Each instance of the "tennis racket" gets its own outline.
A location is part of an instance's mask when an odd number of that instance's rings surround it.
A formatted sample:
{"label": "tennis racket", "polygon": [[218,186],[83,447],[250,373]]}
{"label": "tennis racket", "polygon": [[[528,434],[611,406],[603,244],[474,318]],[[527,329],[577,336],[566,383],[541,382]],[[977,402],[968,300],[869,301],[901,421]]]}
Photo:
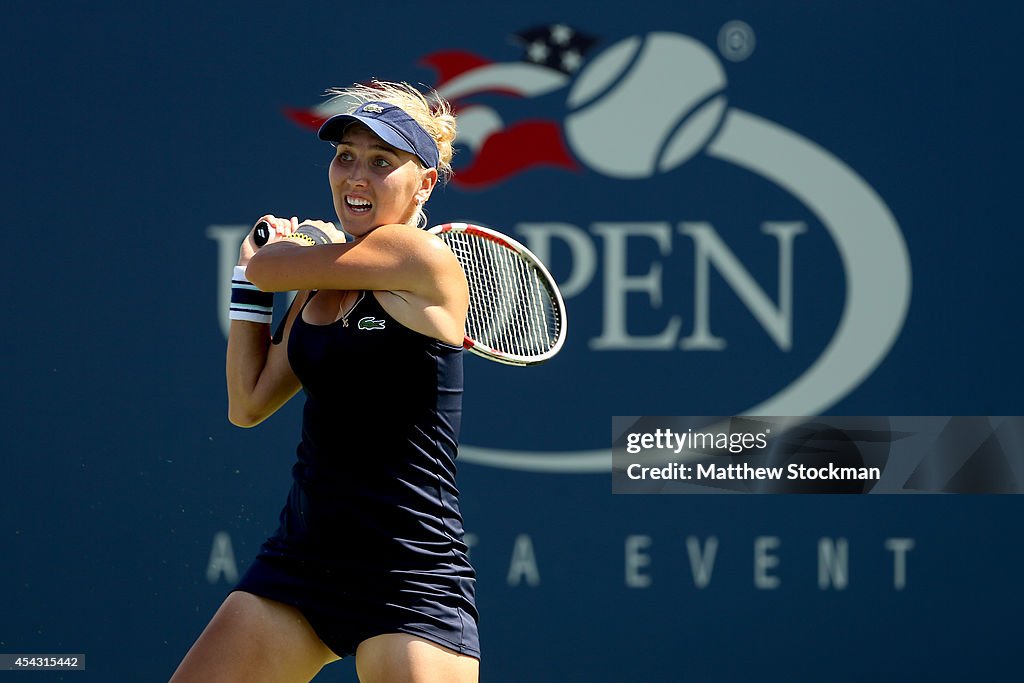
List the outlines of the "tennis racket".
{"label": "tennis racket", "polygon": [[550,359],[560,351],[566,335],[566,313],[564,303],[557,285],[541,261],[524,246],[506,235],[489,228],[466,223],[446,223],[428,229],[451,248],[466,274],[470,297],[464,344],[465,348],[487,359],[515,366],[535,365]]}

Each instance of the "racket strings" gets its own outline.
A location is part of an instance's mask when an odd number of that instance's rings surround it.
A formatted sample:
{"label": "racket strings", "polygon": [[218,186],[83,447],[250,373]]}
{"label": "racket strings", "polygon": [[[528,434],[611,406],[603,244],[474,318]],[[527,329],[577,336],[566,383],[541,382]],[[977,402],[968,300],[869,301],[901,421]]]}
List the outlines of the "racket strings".
{"label": "racket strings", "polygon": [[443,236],[462,265],[468,280],[470,292],[470,308],[467,320],[467,336],[501,353],[533,357],[554,348],[559,336],[560,321],[555,313],[554,298],[545,280],[539,276],[535,269],[515,252],[488,239],[454,232]]}

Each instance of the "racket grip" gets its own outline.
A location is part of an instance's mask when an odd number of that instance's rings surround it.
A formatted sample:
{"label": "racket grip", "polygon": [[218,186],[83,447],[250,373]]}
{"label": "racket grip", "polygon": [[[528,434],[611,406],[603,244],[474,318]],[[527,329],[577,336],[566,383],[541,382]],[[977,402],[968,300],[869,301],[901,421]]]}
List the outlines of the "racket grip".
{"label": "racket grip", "polygon": [[257,248],[264,246],[268,242],[270,235],[270,225],[265,221],[260,221],[255,227],[253,236],[254,242]]}

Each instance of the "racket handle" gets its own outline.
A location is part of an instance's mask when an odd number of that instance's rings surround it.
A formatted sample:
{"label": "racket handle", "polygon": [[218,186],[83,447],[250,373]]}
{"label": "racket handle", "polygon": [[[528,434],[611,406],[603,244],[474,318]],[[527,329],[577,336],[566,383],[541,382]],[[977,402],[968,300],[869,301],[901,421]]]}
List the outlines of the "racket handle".
{"label": "racket handle", "polygon": [[264,246],[268,242],[270,235],[270,225],[265,221],[260,221],[256,226],[254,230],[254,242],[257,248]]}

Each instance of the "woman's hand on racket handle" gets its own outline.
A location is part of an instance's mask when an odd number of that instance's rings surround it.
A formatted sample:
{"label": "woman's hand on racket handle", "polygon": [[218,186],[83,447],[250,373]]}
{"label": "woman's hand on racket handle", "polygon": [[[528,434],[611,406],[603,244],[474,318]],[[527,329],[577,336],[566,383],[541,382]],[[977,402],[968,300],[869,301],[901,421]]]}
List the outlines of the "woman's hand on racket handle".
{"label": "woman's hand on racket handle", "polygon": [[256,223],[240,247],[238,265],[242,266],[246,265],[256,251],[267,244],[286,238],[298,228],[298,220],[296,216],[289,219],[279,218],[268,214],[261,217]]}
{"label": "woman's hand on racket handle", "polygon": [[310,219],[304,219],[298,225],[297,232],[310,234],[318,243],[324,243],[341,244],[347,242],[347,237],[345,233],[337,228],[333,223],[325,221]]}

